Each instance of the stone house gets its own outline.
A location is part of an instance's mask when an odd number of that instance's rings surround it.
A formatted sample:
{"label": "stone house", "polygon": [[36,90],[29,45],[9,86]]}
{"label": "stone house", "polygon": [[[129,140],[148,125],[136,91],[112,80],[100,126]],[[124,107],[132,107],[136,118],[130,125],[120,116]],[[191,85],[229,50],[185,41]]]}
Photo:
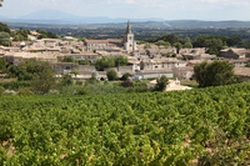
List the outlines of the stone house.
{"label": "stone house", "polygon": [[174,77],[178,78],[180,80],[188,80],[192,79],[192,78],[194,74],[194,68],[191,66],[188,66],[184,67],[174,68]]}
{"label": "stone house", "polygon": [[153,79],[158,78],[162,76],[166,76],[168,78],[173,78],[174,76],[173,70],[169,69],[165,69],[163,70],[154,70],[146,71],[140,70],[142,71],[137,71],[134,76],[135,79]]}
{"label": "stone house", "polygon": [[109,46],[109,42],[106,40],[85,40],[84,44],[85,46],[85,50],[88,51],[104,50]]}
{"label": "stone house", "polygon": [[64,75],[65,74],[70,74],[72,70],[76,68],[76,65],[74,63],[68,62],[57,62],[55,63],[51,63],[51,65],[55,72],[58,74]]}
{"label": "stone house", "polygon": [[158,70],[169,69],[173,69],[175,67],[182,67],[186,66],[187,63],[184,61],[179,60],[175,58],[157,58],[151,59],[147,58],[149,59],[143,59],[140,63],[140,70]]}
{"label": "stone house", "polygon": [[224,49],[220,51],[219,56],[220,58],[231,59],[240,59],[250,57],[250,50],[249,50],[242,48],[227,48],[229,49]]}
{"label": "stone house", "polygon": [[250,58],[246,58],[242,59],[234,59],[229,61],[234,64],[235,67],[244,67],[248,64],[246,63],[250,63]]}
{"label": "stone house", "polygon": [[82,52],[75,54],[67,54],[60,56],[61,58],[65,57],[69,58],[67,57],[70,57],[75,60],[79,61],[80,60],[84,60],[92,62],[94,62],[102,56],[100,54],[88,51],[89,52]]}
{"label": "stone house", "polygon": [[76,76],[72,75],[74,77],[80,79],[87,79],[91,78],[93,73],[97,71],[96,70],[94,66],[84,65],[77,65],[74,67],[74,71],[75,69],[78,73]]}
{"label": "stone house", "polygon": [[12,64],[17,65],[24,61],[31,59],[34,59],[44,61],[51,63],[53,63],[57,61],[57,58],[58,54],[54,53],[46,53],[40,52],[36,53],[24,52],[18,52],[14,53],[9,53],[4,55],[4,57],[6,60],[6,62]]}
{"label": "stone house", "polygon": [[235,75],[239,76],[242,80],[250,80],[250,68],[246,67],[235,67],[234,70]]}
{"label": "stone house", "polygon": [[206,48],[185,48],[180,50],[180,54],[184,60],[209,60],[216,59],[216,55],[211,55],[206,53]]}

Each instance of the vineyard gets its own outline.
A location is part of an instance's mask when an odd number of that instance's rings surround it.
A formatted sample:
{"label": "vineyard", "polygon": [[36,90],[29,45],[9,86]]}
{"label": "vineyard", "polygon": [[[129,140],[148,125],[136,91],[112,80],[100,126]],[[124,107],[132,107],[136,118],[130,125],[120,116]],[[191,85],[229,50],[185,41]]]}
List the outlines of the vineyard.
{"label": "vineyard", "polygon": [[250,165],[250,83],[245,83],[234,85],[191,90],[182,92],[152,93],[116,94],[104,95],[67,97],[49,96],[0,96],[0,165],[13,166],[56,165],[98,165],[102,166],[111,165],[134,166],[141,165],[163,166],[172,165],[207,165],[240,165],[245,166]]}

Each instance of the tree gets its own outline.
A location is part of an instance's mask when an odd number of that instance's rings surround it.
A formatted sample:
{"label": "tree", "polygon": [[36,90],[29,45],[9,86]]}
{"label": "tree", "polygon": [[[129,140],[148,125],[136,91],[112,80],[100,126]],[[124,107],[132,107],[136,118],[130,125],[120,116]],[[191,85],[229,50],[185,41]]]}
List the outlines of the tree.
{"label": "tree", "polygon": [[177,54],[179,54],[179,52],[183,46],[182,45],[180,42],[176,42],[178,43],[174,43],[174,47],[175,46],[177,50]]}
{"label": "tree", "polygon": [[6,68],[6,62],[4,58],[0,58],[0,71],[1,71],[5,72]]}
{"label": "tree", "polygon": [[198,36],[193,42],[193,46],[196,47],[204,47],[208,48],[208,49],[207,53],[212,54],[216,54],[216,56],[219,52],[221,48],[222,50],[223,46],[226,46],[226,39],[223,38],[225,37],[217,36],[212,36],[208,35],[206,36]]}
{"label": "tree", "polygon": [[55,77],[54,79],[55,74],[54,71],[48,62],[38,61],[33,61],[35,62],[31,62],[31,69],[30,71],[28,67],[27,69],[29,72],[34,73],[31,81],[31,85],[33,89],[36,93],[43,94],[48,93],[51,88],[55,85]]}
{"label": "tree", "polygon": [[101,58],[97,60],[96,60],[95,64],[95,68],[99,71],[102,71],[106,68],[114,67],[115,65],[114,59],[107,57],[103,57]]}
{"label": "tree", "polygon": [[109,81],[113,81],[117,79],[118,77],[117,72],[113,69],[111,69],[107,71],[107,77]]}
{"label": "tree", "polygon": [[168,42],[172,45],[174,45],[174,43],[178,43],[180,40],[178,36],[174,34],[167,34],[155,40],[157,41],[162,40],[166,42]]}
{"label": "tree", "polygon": [[124,73],[120,79],[121,80],[125,81],[128,80],[129,77],[131,76],[130,73]]}
{"label": "tree", "polygon": [[116,67],[127,65],[128,61],[127,57],[123,56],[119,55],[121,56],[111,57],[103,57],[99,59],[95,62],[95,66],[98,71],[103,71],[105,68]]}
{"label": "tree", "polygon": [[114,57],[115,65],[115,67],[124,66],[128,64],[128,60],[127,57],[119,55],[119,56]]}
{"label": "tree", "polygon": [[31,86],[35,93],[44,94],[48,92],[55,84],[54,71],[51,66],[48,62],[40,61],[38,61],[34,59],[31,59],[27,61],[22,63],[19,66],[15,66],[13,65],[8,68],[8,70],[11,76],[17,77],[18,81],[27,81],[31,83]]}
{"label": "tree", "polygon": [[73,81],[71,75],[67,74],[63,76],[60,82],[60,85],[63,86],[69,86],[73,84]]}
{"label": "tree", "polygon": [[190,41],[186,41],[183,45],[184,48],[192,48],[193,46],[191,42]]}
{"label": "tree", "polygon": [[42,38],[59,38],[58,35],[55,34],[51,32],[48,32],[44,30],[39,29],[37,30],[36,31],[41,34],[39,36],[40,40]]}
{"label": "tree", "polygon": [[156,80],[157,82],[154,88],[154,91],[165,91],[168,84],[168,78],[164,75],[162,76]]}
{"label": "tree", "polygon": [[28,40],[28,36],[30,33],[30,31],[26,29],[21,29],[17,31],[16,31],[14,35],[14,39],[12,40],[17,41],[21,41]]}
{"label": "tree", "polygon": [[62,62],[74,62],[74,59],[71,57],[65,57],[62,59],[59,60]]}
{"label": "tree", "polygon": [[167,48],[171,46],[171,44],[170,43],[163,40],[158,40],[155,44],[158,46],[165,46]]}
{"label": "tree", "polygon": [[0,22],[0,32],[6,32],[10,34],[11,31],[10,31],[9,27],[5,24]]}
{"label": "tree", "polygon": [[209,48],[207,52],[210,54],[213,54],[218,55],[220,50],[221,48],[222,50],[223,45],[224,45],[222,40],[220,39],[213,38],[211,39],[207,39],[204,44],[205,44],[205,47]]}
{"label": "tree", "polygon": [[144,46],[145,51],[146,50],[151,48],[151,44],[149,43],[145,43]]}
{"label": "tree", "polygon": [[200,87],[214,86],[225,85],[234,83],[238,82],[238,80],[236,76],[234,74],[234,66],[233,64],[228,62],[229,61],[215,61],[212,63],[204,62],[195,66],[194,69],[194,75]]}
{"label": "tree", "polygon": [[0,32],[0,45],[6,46],[10,46],[11,44],[10,38],[10,34],[6,32]]}

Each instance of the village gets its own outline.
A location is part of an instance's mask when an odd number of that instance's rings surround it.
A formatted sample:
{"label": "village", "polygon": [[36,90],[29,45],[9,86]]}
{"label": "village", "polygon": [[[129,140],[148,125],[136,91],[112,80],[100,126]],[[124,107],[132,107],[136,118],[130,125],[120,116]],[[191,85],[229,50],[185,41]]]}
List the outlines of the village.
{"label": "village", "polygon": [[[250,68],[245,66],[250,62],[250,50],[242,48],[227,48],[221,50],[218,56],[212,55],[206,53],[206,48],[183,48],[179,50],[174,47],[159,46],[154,44],[137,44],[136,39],[129,21],[128,21],[126,29],[124,29],[124,39],[116,39],[94,40],[87,39],[83,41],[80,41],[76,38],[69,36],[64,36],[63,39],[56,39],[48,38],[38,39],[39,32],[31,31],[31,35],[29,35],[29,41],[14,42],[8,47],[0,46],[0,56],[5,59],[7,63],[17,65],[29,59],[35,59],[49,62],[59,78],[67,74],[71,75],[75,79],[85,80],[91,78],[94,72],[98,80],[107,80],[107,68],[102,71],[98,71],[93,64],[97,60],[103,57],[125,56],[128,60],[128,65],[121,65],[113,68],[121,78],[125,73],[129,73],[132,79],[154,79],[164,75],[168,78],[174,78],[180,80],[193,80],[194,66],[204,61],[211,62],[215,60],[227,60],[234,64],[235,68],[235,74],[245,79],[250,78]],[[81,65],[75,62],[78,61],[90,62],[89,63]],[[72,59],[74,62],[70,62],[62,61],[64,59]],[[6,75],[1,74],[1,78]]]}

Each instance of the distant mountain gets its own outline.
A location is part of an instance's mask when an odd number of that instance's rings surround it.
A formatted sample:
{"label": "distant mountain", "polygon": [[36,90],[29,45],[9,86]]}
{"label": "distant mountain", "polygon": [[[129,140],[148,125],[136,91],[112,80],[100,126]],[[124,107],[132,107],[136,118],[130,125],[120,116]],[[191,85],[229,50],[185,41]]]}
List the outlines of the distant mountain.
{"label": "distant mountain", "polygon": [[78,16],[72,15],[58,10],[46,9],[44,10],[42,10],[32,13],[29,14],[18,18],[18,19],[25,20],[62,20],[66,19],[67,20],[75,18],[79,17]]}
{"label": "distant mountain", "polygon": [[[32,13],[29,14],[16,19],[11,19],[5,18],[0,16],[0,20],[10,24],[37,24],[42,25],[40,24],[53,25],[91,25],[103,27],[103,26],[108,27],[120,26],[127,22],[128,18],[120,18],[98,17],[86,17],[78,16],[56,10],[46,9],[48,10],[43,10]],[[133,23],[133,27],[146,28],[175,29],[185,29],[214,28],[212,29],[221,28],[250,28],[250,21],[210,21],[188,20],[177,20],[167,21],[162,19],[154,18],[146,18],[142,19],[129,19]]]}
{"label": "distant mountain", "polygon": [[169,25],[172,28],[189,29],[206,28],[250,28],[250,21],[238,21],[234,20],[230,21],[208,21],[190,20],[175,20],[171,21],[165,21],[165,23]]}
{"label": "distant mountain", "polygon": [[[41,10],[21,17],[17,19],[13,19],[8,21],[14,22],[31,23],[56,24],[94,24],[113,23],[120,23],[125,22],[129,19],[125,18],[119,18],[99,17],[86,17],[78,16],[66,13],[61,11],[49,9],[45,9],[47,10]],[[130,20],[136,22],[153,21],[164,21],[163,19],[151,18],[147,19],[132,19]]]}

